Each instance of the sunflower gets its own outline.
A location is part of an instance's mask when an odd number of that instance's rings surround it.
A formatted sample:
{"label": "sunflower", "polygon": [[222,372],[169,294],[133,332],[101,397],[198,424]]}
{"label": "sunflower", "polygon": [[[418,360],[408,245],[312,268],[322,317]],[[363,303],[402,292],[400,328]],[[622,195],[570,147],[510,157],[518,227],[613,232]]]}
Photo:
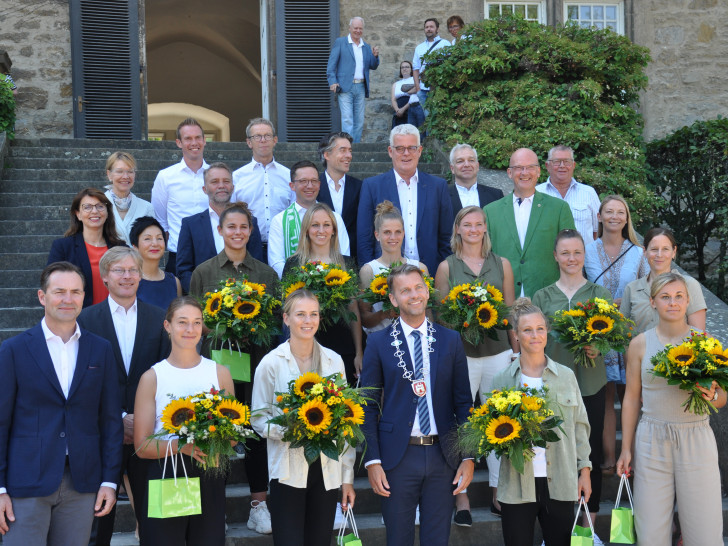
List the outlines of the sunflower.
{"label": "sunflower", "polygon": [[239,319],[244,320],[253,318],[259,314],[261,306],[260,302],[251,300],[243,300],[236,303],[232,311],[234,316]]}
{"label": "sunflower", "polygon": [[302,405],[298,412],[298,417],[304,424],[309,431],[314,433],[324,431],[330,424],[332,420],[332,415],[327,405],[323,402],[316,400],[310,400]]}
{"label": "sunflower", "polygon": [[297,290],[305,287],[305,283],[303,281],[299,281],[292,284],[285,290],[284,299],[291,295],[291,294]]}
{"label": "sunflower", "polygon": [[236,400],[225,399],[219,404],[217,410],[220,414],[229,419],[234,425],[248,425],[250,418],[250,409]]}
{"label": "sunflower", "polygon": [[502,444],[518,437],[522,427],[517,421],[505,415],[502,415],[497,418],[493,419],[488,425],[486,429],[486,437],[491,444]]}
{"label": "sunflower", "polygon": [[195,405],[187,399],[178,399],[170,402],[164,409],[161,419],[163,425],[166,430],[172,432],[177,432],[184,425],[188,422],[195,419]]}
{"label": "sunflower", "polygon": [[577,317],[581,317],[585,316],[585,312],[583,310],[579,309],[574,309],[570,310],[566,310],[561,313],[566,316]]}
{"label": "sunflower", "polygon": [[498,302],[502,302],[503,301],[503,297],[502,292],[493,286],[489,284],[486,286],[486,290],[494,300]]}
{"label": "sunflower", "polygon": [[307,372],[299,377],[295,382],[294,387],[294,393],[301,397],[305,397],[310,389],[316,384],[320,383],[322,380],[321,376],[313,372]]}
{"label": "sunflower", "polygon": [[347,408],[342,421],[347,423],[361,425],[364,421],[364,415],[363,408],[352,400],[348,399],[344,399],[342,402]]}
{"label": "sunflower", "polygon": [[483,328],[488,329],[496,325],[498,318],[498,314],[495,308],[488,302],[483,302],[478,308],[476,314],[479,323]]}
{"label": "sunflower", "polygon": [[728,366],[728,349],[722,351],[718,346],[712,350],[708,352],[718,364],[724,366]]}
{"label": "sunflower", "polygon": [[247,282],[247,284],[251,290],[255,291],[257,292],[259,296],[263,296],[265,292],[265,288],[266,288],[265,284],[261,284],[257,283]]}
{"label": "sunflower", "polygon": [[348,272],[338,269],[332,269],[325,275],[325,284],[328,286],[339,286],[345,284],[351,277]]}
{"label": "sunflower", "polygon": [[473,410],[472,415],[475,418],[477,418],[487,414],[489,410],[489,407],[487,403],[485,403],[478,407]]}
{"label": "sunflower", "polygon": [[222,303],[222,296],[219,292],[214,292],[209,298],[206,303],[205,308],[205,313],[214,318],[218,313],[221,307]]}
{"label": "sunflower", "polygon": [[595,315],[587,321],[586,327],[587,331],[593,334],[605,334],[609,332],[613,329],[614,325],[614,320],[608,316],[602,315]]}
{"label": "sunflower", "polygon": [[452,301],[456,300],[459,294],[464,291],[470,288],[470,284],[462,284],[456,286],[452,288],[448,295],[448,299]]}
{"label": "sunflower", "polygon": [[388,290],[387,279],[383,277],[375,277],[373,281],[371,282],[370,287],[371,291],[376,294],[383,296],[386,296]]}
{"label": "sunflower", "polygon": [[695,354],[692,347],[688,344],[683,344],[679,346],[670,348],[667,354],[668,360],[673,364],[680,367],[687,367],[695,361]]}
{"label": "sunflower", "polygon": [[541,408],[542,404],[542,400],[536,397],[528,396],[523,396],[521,402],[523,408],[529,411],[537,411]]}

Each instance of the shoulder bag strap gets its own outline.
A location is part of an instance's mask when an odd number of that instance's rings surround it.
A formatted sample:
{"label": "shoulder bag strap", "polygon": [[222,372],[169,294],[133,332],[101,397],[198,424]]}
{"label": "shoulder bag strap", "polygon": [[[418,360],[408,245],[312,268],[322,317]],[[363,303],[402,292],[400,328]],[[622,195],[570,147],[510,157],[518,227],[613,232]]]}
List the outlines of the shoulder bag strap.
{"label": "shoulder bag strap", "polygon": [[636,245],[633,242],[630,247],[623,252],[606,268],[599,274],[597,278],[595,278],[592,282],[596,283],[598,279],[602,276],[621,259],[627,253]]}

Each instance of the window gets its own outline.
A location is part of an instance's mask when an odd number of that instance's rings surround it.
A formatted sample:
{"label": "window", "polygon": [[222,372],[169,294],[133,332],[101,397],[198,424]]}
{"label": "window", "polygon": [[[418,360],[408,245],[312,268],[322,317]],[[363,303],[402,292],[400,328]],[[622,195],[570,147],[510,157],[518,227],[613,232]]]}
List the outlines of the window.
{"label": "window", "polygon": [[608,28],[619,34],[624,34],[624,19],[622,2],[614,3],[581,2],[577,3],[565,2],[564,7],[565,13],[564,18],[565,22],[573,22],[585,28],[589,28],[593,27],[600,30]]}
{"label": "window", "polygon": [[516,15],[524,18],[525,20],[534,21],[544,24],[546,23],[545,9],[544,2],[493,2],[485,1],[485,19],[494,18],[504,15]]}

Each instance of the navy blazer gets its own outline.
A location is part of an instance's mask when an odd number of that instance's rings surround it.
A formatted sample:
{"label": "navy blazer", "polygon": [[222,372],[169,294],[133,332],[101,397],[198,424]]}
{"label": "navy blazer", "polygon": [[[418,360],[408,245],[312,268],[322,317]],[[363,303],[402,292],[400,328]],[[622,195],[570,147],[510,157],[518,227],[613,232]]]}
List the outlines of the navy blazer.
{"label": "navy blazer", "polygon": [[67,449],[73,488],[80,493],[96,493],[102,482],[117,483],[121,472],[123,431],[113,352],[110,343],[86,330],[81,330],[76,366],[67,400],[64,395],[48,349],[42,328],[40,324],[4,342],[0,347],[0,374],[3,391],[0,397],[0,487],[6,487],[11,497],[41,497],[51,495],[60,485],[64,471]]}
{"label": "navy blazer", "polygon": [[[67,261],[79,267],[81,270],[85,279],[85,293],[83,305],[84,308],[93,305],[93,283],[91,267],[83,235],[80,231],[75,235],[54,240],[48,258],[47,265],[57,262],[63,261]],[[116,245],[110,245],[109,248],[111,248]]]}
{"label": "navy blazer", "polygon": [[[339,84],[342,92],[349,92],[353,85],[355,66],[355,61],[353,49],[353,44],[348,43],[348,35],[337,38],[332,46],[327,65],[327,78],[329,87],[334,84]],[[379,65],[379,57],[374,56],[370,45],[365,42],[362,49],[363,65],[363,71],[365,82],[365,97],[369,97],[369,70],[376,70]]]}
{"label": "navy blazer", "polygon": [[[479,198],[479,206],[482,208],[488,204],[504,197],[502,190],[484,185],[480,184],[477,184],[477,190]],[[463,208],[458,191],[455,184],[451,184],[449,190],[453,212],[453,219],[456,217],[458,212]]]}
{"label": "navy blazer", "polygon": [[[341,214],[349,237],[350,243],[351,257],[356,260],[357,248],[357,219],[362,181],[346,174],[345,180],[342,213]],[[319,176],[321,184],[317,200],[328,205],[334,211],[334,207],[325,172],[322,172]]]}
{"label": "navy blazer", "polygon": [[136,391],[142,374],[155,364],[168,357],[171,350],[169,337],[164,329],[165,311],[154,305],[137,300],[137,323],[129,373],[127,374],[112,317],[108,299],[83,310],[77,320],[80,326],[105,339],[111,343],[114,356],[121,411],[133,414]]}
{"label": "navy blazer", "polygon": [[[365,463],[377,459],[381,460],[383,469],[387,471],[397,466],[405,453],[411,433],[417,407],[417,397],[412,390],[411,382],[403,377],[403,370],[398,367],[398,360],[394,355],[391,332],[393,325],[369,335],[363,360],[361,384],[374,389],[366,394],[373,400],[364,407],[365,416],[363,430],[366,438]],[[430,380],[433,411],[443,453],[449,465],[455,470],[461,461],[460,452],[456,445],[457,435],[456,427],[467,420],[472,404],[467,361],[460,334],[435,323],[435,338],[430,355]],[[407,343],[399,326],[400,347],[405,353],[403,359],[409,370],[413,370],[412,360]]]}
{"label": "navy blazer", "polygon": [[[188,294],[192,273],[196,267],[218,254],[215,244],[210,222],[209,209],[183,219],[178,240],[176,260],[176,271],[184,293]],[[246,249],[257,260],[267,263],[264,259],[262,241],[256,218],[254,216],[251,234]]]}
{"label": "navy blazer", "polygon": [[[418,170],[417,199],[417,245],[420,261],[426,265],[430,274],[434,274],[440,262],[452,253],[450,246],[450,240],[453,224],[452,207],[445,180]],[[384,174],[365,179],[362,184],[357,221],[357,239],[358,259],[360,264],[365,264],[381,255],[381,249],[374,236],[374,226],[373,221],[377,205],[385,200],[389,200],[401,211],[394,170],[391,170]]]}

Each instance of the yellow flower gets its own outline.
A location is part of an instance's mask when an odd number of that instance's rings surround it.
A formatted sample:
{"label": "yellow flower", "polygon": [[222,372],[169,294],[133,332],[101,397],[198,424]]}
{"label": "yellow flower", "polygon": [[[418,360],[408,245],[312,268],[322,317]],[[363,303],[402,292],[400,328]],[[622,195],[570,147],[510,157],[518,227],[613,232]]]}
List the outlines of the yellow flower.
{"label": "yellow flower", "polygon": [[265,291],[265,285],[256,283],[249,282],[245,285],[250,289],[248,290],[257,292],[259,296],[260,296],[264,295]]}
{"label": "yellow flower", "polygon": [[720,346],[718,346],[708,353],[713,357],[717,364],[724,366],[728,366],[728,348],[724,351],[721,350]]}
{"label": "yellow flower", "polygon": [[186,399],[178,399],[170,402],[165,408],[162,415],[161,420],[165,430],[172,432],[178,432],[180,428],[188,422],[195,419],[194,404]]}
{"label": "yellow flower", "polygon": [[303,404],[299,410],[298,417],[304,424],[308,430],[314,433],[324,431],[329,425],[332,419],[332,415],[327,405],[317,400],[312,400]]}
{"label": "yellow flower", "polygon": [[260,311],[261,305],[258,301],[246,300],[242,300],[235,305],[233,309],[233,315],[238,318],[242,320],[251,319],[258,315]]}
{"label": "yellow flower", "polygon": [[489,409],[488,404],[486,403],[473,410],[472,415],[474,417],[480,417],[488,413]]}
{"label": "yellow flower", "polygon": [[217,410],[220,414],[229,419],[233,424],[240,425],[248,425],[250,418],[250,411],[248,407],[236,400],[225,399],[218,406]]}
{"label": "yellow flower", "polygon": [[213,293],[207,301],[205,307],[205,312],[211,317],[217,316],[222,304],[222,294],[215,292],[217,293]]}
{"label": "yellow flower", "polygon": [[364,421],[364,413],[363,408],[352,400],[348,399],[344,399],[342,402],[347,408],[342,421],[347,423],[361,425]]}
{"label": "yellow flower", "polygon": [[562,312],[563,315],[568,316],[577,317],[581,317],[585,316],[585,312],[583,310],[579,309],[573,309],[571,310],[566,310]]}
{"label": "yellow flower", "polygon": [[613,329],[614,325],[614,320],[608,316],[600,315],[595,315],[588,320],[586,326],[587,331],[592,334],[605,334],[609,332]]}
{"label": "yellow flower", "polygon": [[529,411],[537,411],[541,408],[543,400],[537,397],[527,396],[523,396],[521,402],[523,408]]}
{"label": "yellow flower", "polygon": [[310,388],[310,394],[317,395],[322,395],[324,392],[324,386],[321,382],[317,384]]}
{"label": "yellow flower", "polygon": [[313,372],[307,372],[299,377],[295,382],[294,387],[294,393],[301,397],[305,397],[313,386],[321,382],[322,380],[321,376]]}
{"label": "yellow flower", "polygon": [[458,295],[462,292],[470,288],[470,284],[462,284],[456,286],[452,288],[448,295],[448,299],[452,301],[456,300]]}
{"label": "yellow flower", "polygon": [[386,295],[388,290],[387,279],[383,277],[375,277],[371,283],[370,288],[372,292],[382,296]]}
{"label": "yellow flower", "polygon": [[331,269],[325,277],[325,284],[328,286],[339,286],[344,284],[352,278],[347,272],[339,269]]}
{"label": "yellow flower", "polygon": [[483,302],[478,308],[476,314],[479,323],[483,328],[488,329],[494,326],[497,322],[498,314],[495,308],[488,302]]}
{"label": "yellow flower", "polygon": [[500,290],[489,284],[486,286],[486,290],[494,300],[498,302],[502,302],[503,300],[503,296]]}
{"label": "yellow flower", "polygon": [[667,354],[667,359],[673,364],[682,367],[687,367],[695,361],[695,355],[692,347],[689,343],[684,343],[679,346],[670,348]]}
{"label": "yellow flower", "polygon": [[522,427],[517,421],[505,415],[501,415],[491,421],[486,429],[486,437],[491,444],[502,444],[518,437]]}
{"label": "yellow flower", "polygon": [[235,300],[233,295],[228,295],[224,296],[223,301],[224,306],[228,308],[232,308]]}
{"label": "yellow flower", "polygon": [[722,351],[722,347],[719,341],[714,338],[708,338],[699,342],[700,348],[705,351],[710,353],[717,348],[718,351]]}
{"label": "yellow flower", "polygon": [[297,290],[305,287],[305,283],[303,281],[299,281],[290,285],[286,290],[284,295],[284,299],[286,298],[295,291]]}

